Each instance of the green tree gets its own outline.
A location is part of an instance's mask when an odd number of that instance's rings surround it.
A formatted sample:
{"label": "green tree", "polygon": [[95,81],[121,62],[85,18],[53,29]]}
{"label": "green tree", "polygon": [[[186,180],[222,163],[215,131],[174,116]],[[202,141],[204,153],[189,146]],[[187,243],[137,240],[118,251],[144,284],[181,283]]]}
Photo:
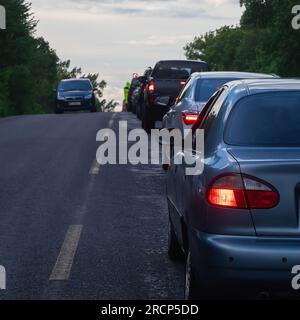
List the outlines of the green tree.
{"label": "green tree", "polygon": [[86,77],[90,78],[94,86],[97,90],[99,108],[105,106],[106,101],[101,101],[106,83],[104,80],[98,80],[99,74],[93,74],[83,75],[81,68],[74,67],[70,70],[70,61],[60,61],[56,53],[45,39],[41,37],[35,37],[35,33],[37,22],[31,12],[31,4],[24,0],[2,0],[0,4],[5,7],[7,15],[7,26],[6,30],[0,30],[0,116],[5,116],[18,114],[41,113],[52,112],[54,108],[53,90],[61,79],[68,78]]}
{"label": "green tree", "polygon": [[300,32],[292,29],[291,24],[293,6],[297,4],[298,0],[241,0],[241,5],[244,5],[245,10],[241,18],[239,26],[229,26],[223,27],[217,30],[195,38],[193,42],[187,44],[184,49],[187,58],[196,59],[201,59],[209,62],[213,70],[234,70],[260,72],[276,73],[282,76],[299,76],[300,72],[300,67],[299,63],[300,55],[300,43],[299,38]]}

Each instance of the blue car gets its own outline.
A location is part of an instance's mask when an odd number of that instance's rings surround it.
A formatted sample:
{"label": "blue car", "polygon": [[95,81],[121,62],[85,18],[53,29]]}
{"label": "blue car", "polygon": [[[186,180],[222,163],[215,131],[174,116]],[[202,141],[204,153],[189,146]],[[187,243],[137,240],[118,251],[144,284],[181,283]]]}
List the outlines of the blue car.
{"label": "blue car", "polygon": [[64,111],[68,111],[89,110],[92,112],[97,112],[96,99],[96,95],[95,93],[97,90],[93,88],[91,81],[88,79],[82,78],[80,79],[67,79],[60,81],[57,90],[55,90],[56,94],[55,103],[55,112],[58,114],[64,113]]}
{"label": "blue car", "polygon": [[[185,175],[188,164],[184,160],[182,165],[172,163],[167,174],[167,195],[169,210],[169,257],[177,260],[184,252],[186,259],[186,272],[185,299],[211,298],[236,293],[240,296],[251,294],[278,295],[298,292],[292,288],[293,267],[300,264],[300,80],[267,79],[234,81],[226,84],[213,96],[204,108],[203,119],[197,123],[193,129],[203,129],[205,133],[204,171],[199,175],[191,176]],[[195,156],[197,152],[190,150],[180,156]]]}

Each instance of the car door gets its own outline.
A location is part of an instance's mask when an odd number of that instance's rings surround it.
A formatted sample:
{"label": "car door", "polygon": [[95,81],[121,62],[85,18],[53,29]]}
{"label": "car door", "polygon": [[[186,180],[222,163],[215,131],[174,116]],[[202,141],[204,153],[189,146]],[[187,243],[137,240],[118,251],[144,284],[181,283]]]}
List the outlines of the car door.
{"label": "car door", "polygon": [[171,129],[179,128],[178,121],[178,115],[180,114],[181,117],[181,111],[185,110],[185,108],[188,108],[191,101],[193,90],[193,80],[189,79],[176,101],[175,105],[172,106],[170,110],[166,115],[164,118],[164,128]]}

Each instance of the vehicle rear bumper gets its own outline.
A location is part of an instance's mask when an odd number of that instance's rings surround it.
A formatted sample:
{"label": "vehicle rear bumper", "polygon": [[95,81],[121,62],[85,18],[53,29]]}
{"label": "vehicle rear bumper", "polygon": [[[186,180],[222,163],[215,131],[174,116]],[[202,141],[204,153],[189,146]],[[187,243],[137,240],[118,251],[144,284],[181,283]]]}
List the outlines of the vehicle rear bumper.
{"label": "vehicle rear bumper", "polygon": [[300,264],[300,256],[299,252],[300,244],[300,239],[251,237],[239,236],[227,236],[206,234],[198,231],[193,231],[194,240],[190,242],[197,279],[204,287],[211,288],[221,287],[228,288],[238,288],[242,291],[241,286],[248,286],[262,289],[262,290],[279,288],[290,291],[292,290],[291,282],[294,276],[291,272],[293,267]]}

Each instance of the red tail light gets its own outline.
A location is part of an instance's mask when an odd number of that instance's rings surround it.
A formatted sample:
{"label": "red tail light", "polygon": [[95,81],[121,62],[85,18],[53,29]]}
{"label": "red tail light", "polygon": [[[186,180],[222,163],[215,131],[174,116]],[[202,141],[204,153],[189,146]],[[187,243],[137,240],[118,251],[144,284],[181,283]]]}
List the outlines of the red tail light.
{"label": "red tail light", "polygon": [[182,113],[183,120],[186,125],[194,125],[199,119],[200,115],[197,113]]}
{"label": "red tail light", "polygon": [[153,81],[151,81],[148,86],[148,91],[151,95],[152,94],[155,92],[155,85]]}
{"label": "red tail light", "polygon": [[207,199],[210,204],[216,206],[241,209],[269,209],[275,207],[279,202],[279,195],[276,189],[267,183],[253,177],[237,174],[231,174],[222,176],[213,182],[208,191]]}
{"label": "red tail light", "polygon": [[186,81],[180,81],[180,85],[183,86],[185,86],[186,85]]}

